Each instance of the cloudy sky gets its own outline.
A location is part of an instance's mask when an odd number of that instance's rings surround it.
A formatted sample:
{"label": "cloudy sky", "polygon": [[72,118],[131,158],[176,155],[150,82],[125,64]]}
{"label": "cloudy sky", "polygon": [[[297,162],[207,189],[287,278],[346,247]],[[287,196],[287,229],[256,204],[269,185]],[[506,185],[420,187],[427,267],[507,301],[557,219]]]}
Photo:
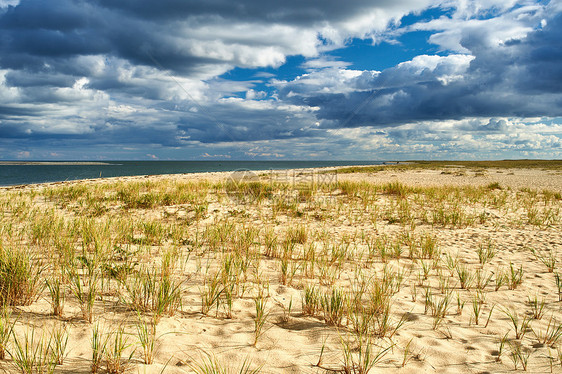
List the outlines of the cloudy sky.
{"label": "cloudy sky", "polygon": [[257,159],[310,159],[333,160],[562,158],[562,1],[512,0],[175,0],[0,0],[0,159],[138,159]]}

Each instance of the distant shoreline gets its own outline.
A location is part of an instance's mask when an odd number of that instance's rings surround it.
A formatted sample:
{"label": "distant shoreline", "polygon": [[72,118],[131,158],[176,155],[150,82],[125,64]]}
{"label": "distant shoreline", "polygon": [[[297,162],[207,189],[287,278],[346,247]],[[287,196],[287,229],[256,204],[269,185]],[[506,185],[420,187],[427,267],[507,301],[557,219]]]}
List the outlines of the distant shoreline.
{"label": "distant shoreline", "polygon": [[231,172],[237,170],[266,170],[293,169],[317,167],[333,167],[365,165],[373,166],[381,163],[374,161],[130,161],[108,160],[68,160],[64,161],[44,160],[0,160],[0,186],[9,186],[60,182],[72,180],[94,179],[111,177],[176,174],[190,174],[196,172]]}
{"label": "distant shoreline", "polygon": [[[192,180],[199,180],[204,179],[217,181],[222,180],[226,180],[235,170],[228,170],[224,171],[212,171],[198,172],[176,173],[154,174],[148,174],[128,175],[107,177],[75,179],[60,181],[43,182],[22,184],[6,185],[0,185],[0,191],[5,190],[27,188],[46,187],[58,185],[68,185],[88,183],[99,183],[119,181],[135,181],[151,179],[151,180],[160,179],[171,179],[186,178]],[[331,171],[335,171],[343,166],[329,166],[325,167],[292,168],[284,169],[274,169],[248,170],[259,175],[272,172],[277,174],[287,172],[300,173],[304,172],[323,173]],[[371,167],[374,165],[362,165],[365,167]],[[355,165],[342,167],[351,167]]]}
{"label": "distant shoreline", "polygon": [[[322,174],[333,172],[337,175],[337,181],[361,182],[366,181],[377,184],[383,185],[390,182],[397,182],[405,185],[430,187],[435,186],[486,186],[497,183],[500,189],[509,189],[518,190],[529,188],[562,192],[562,169],[547,169],[536,167],[526,168],[522,167],[506,169],[499,167],[492,167],[481,169],[471,169],[460,165],[456,166],[450,165],[431,168],[427,167],[416,168],[411,164],[401,163],[388,165],[336,166],[303,168],[250,170],[264,180],[269,180],[270,173],[276,174],[280,179],[287,178],[299,178],[307,173]],[[61,185],[74,185],[98,183],[130,182],[168,180],[175,181],[197,181],[206,180],[210,182],[218,182],[225,181],[234,171],[208,171],[206,172],[174,173],[170,174],[145,174],[81,179],[13,185],[0,186],[0,191],[19,189],[30,189],[50,187]]]}
{"label": "distant shoreline", "polygon": [[0,166],[4,166],[15,165],[19,166],[24,165],[112,165],[111,163],[101,162],[96,162],[90,161],[86,162],[78,161],[24,161],[0,161]]}
{"label": "distant shoreline", "polygon": [[[196,166],[181,166],[182,162],[177,162],[179,167],[161,167],[159,163],[114,161],[25,161],[0,161],[0,188],[20,188],[27,186],[47,185],[106,179],[113,180],[121,178],[127,179],[138,178],[169,177],[174,175],[184,177],[188,176],[197,178],[197,175],[203,175],[207,178],[222,178],[237,170],[250,170],[258,174],[273,171],[279,172],[312,170],[322,173],[333,171],[342,177],[347,174],[352,178],[354,174],[385,175],[386,180],[401,172],[408,171],[424,174],[430,173],[432,181],[440,180],[447,175],[457,176],[449,181],[442,180],[441,183],[458,182],[461,176],[466,175],[483,176],[479,178],[471,179],[472,184],[483,177],[482,183],[490,183],[486,176],[502,173],[513,175],[515,170],[546,171],[562,176],[562,160],[512,160],[490,161],[383,161],[361,164],[354,164],[346,161],[334,162],[336,164],[320,165],[294,161],[271,164],[266,162],[210,162],[218,165],[197,165],[198,161],[192,163]],[[546,188],[561,189],[559,182],[554,185],[542,186]],[[512,181],[514,185],[521,185]]]}

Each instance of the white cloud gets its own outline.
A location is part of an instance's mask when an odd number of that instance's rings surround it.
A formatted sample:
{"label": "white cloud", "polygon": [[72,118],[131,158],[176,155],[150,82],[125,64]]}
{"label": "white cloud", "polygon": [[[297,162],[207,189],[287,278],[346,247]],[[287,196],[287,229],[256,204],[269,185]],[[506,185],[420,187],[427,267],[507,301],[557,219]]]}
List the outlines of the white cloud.
{"label": "white cloud", "polygon": [[10,87],[6,85],[6,75],[10,70],[4,70],[0,69],[0,101],[5,104],[12,103],[17,103],[20,98],[20,89],[17,87]]}
{"label": "white cloud", "polygon": [[5,8],[9,7],[10,6],[16,6],[19,4],[20,0],[0,0],[0,11]]}
{"label": "white cloud", "polygon": [[[522,7],[512,10],[510,5],[492,1],[484,7],[482,3],[475,7],[467,7],[465,3],[460,1],[452,17],[443,17],[427,22],[419,22],[400,32],[420,30],[435,32],[430,36],[429,41],[440,46],[441,50],[467,54],[471,52],[469,45],[471,39],[476,37],[483,47],[493,48],[509,41],[523,38],[541,24],[545,13],[545,8],[535,5]],[[500,14],[491,18],[483,19],[473,18],[485,10],[489,11],[494,8]]]}
{"label": "white cloud", "polygon": [[[324,0],[321,7],[307,2],[270,2],[256,1],[226,2],[219,8],[208,2],[148,2],[114,2],[106,0],[74,2],[35,3],[35,10],[22,0],[17,28],[1,18],[6,35],[1,41],[0,100],[5,108],[0,113],[0,146],[8,137],[21,139],[20,145],[31,139],[46,147],[71,136],[77,146],[115,144],[142,157],[162,154],[145,148],[155,147],[169,150],[169,155],[183,147],[200,147],[190,155],[224,156],[248,154],[257,157],[287,157],[368,158],[400,153],[403,157],[428,154],[440,155],[477,150],[484,152],[549,152],[560,146],[561,125],[546,123],[560,101],[560,80],[556,68],[558,44],[552,43],[544,54],[556,61],[547,70],[533,48],[542,38],[533,30],[544,29],[556,43],[557,22],[554,16],[562,7],[556,0],[544,5],[529,0],[355,1]],[[440,55],[425,53],[383,71],[353,69],[350,64],[330,57],[324,52],[349,45],[354,38],[372,38],[375,42],[418,30],[431,32],[430,42],[440,46]],[[411,12],[418,14],[429,6],[452,10],[444,17],[402,28],[397,24],[402,16]],[[291,56],[302,56],[304,73],[297,78],[276,78],[276,70]],[[235,68],[271,68],[238,81],[230,80],[225,74]],[[17,5],[19,1],[0,0],[0,17],[8,5]],[[236,153],[237,146],[247,148]]]}

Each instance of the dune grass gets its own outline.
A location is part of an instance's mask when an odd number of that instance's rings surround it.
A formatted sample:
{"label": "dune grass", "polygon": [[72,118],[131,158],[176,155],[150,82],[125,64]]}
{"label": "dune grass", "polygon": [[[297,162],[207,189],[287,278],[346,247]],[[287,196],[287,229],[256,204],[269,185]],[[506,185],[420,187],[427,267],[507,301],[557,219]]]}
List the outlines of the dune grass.
{"label": "dune grass", "polygon": [[[222,182],[183,182],[164,179],[140,181],[66,184],[29,191],[4,190],[0,195],[0,303],[0,361],[10,357],[22,372],[49,371],[57,365],[66,365],[67,347],[73,344],[72,326],[53,323],[79,319],[91,332],[88,366],[79,370],[117,372],[139,365],[167,365],[171,360],[188,361],[195,372],[231,372],[212,352],[193,359],[183,351],[163,358],[156,345],[167,345],[167,338],[156,334],[163,322],[178,321],[176,326],[220,323],[242,324],[248,350],[265,351],[291,326],[315,325],[326,336],[324,344],[313,342],[310,349],[321,351],[318,369],[366,373],[383,364],[386,369],[412,365],[427,370],[420,353],[412,354],[420,330],[426,336],[460,345],[461,337],[488,328],[501,334],[484,334],[482,338],[501,347],[490,370],[505,370],[507,365],[525,370],[542,366],[552,356],[551,364],[561,362],[546,350],[561,350],[560,303],[562,284],[557,253],[533,239],[536,232],[555,233],[560,230],[562,201],[557,191],[511,190],[495,183],[483,186],[433,187],[408,186],[397,182],[378,184],[346,181],[299,190],[287,183],[255,181],[248,185],[227,186]],[[446,167],[485,168],[535,167],[558,171],[558,162],[507,161],[486,163],[455,162],[388,165],[384,168]],[[52,323],[34,331],[34,321],[18,319],[21,310]],[[240,357],[240,372],[258,372],[275,364],[251,365]],[[502,243],[510,230],[518,232],[526,241],[524,245]],[[340,169],[340,172],[376,172],[379,167]],[[242,202],[232,197],[233,189],[250,197]],[[540,293],[535,274],[550,293]],[[204,353],[209,348],[192,343]]]}

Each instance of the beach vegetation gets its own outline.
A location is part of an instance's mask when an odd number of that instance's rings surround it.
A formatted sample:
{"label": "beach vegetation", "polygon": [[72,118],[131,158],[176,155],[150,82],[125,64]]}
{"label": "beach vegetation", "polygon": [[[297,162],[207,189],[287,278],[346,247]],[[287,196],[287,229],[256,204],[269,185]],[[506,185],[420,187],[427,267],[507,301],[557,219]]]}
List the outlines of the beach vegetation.
{"label": "beach vegetation", "polygon": [[[415,370],[429,370],[434,358],[417,359],[412,347],[418,333],[430,339],[445,339],[458,343],[462,336],[473,336],[472,328],[485,331],[474,345],[499,344],[496,360],[485,363],[488,372],[505,371],[508,354],[514,367],[530,371],[557,363],[562,333],[560,307],[562,287],[556,243],[559,237],[562,200],[557,190],[512,187],[489,168],[490,164],[507,174],[509,167],[525,165],[558,173],[560,168],[533,161],[479,162],[447,162],[344,168],[337,183],[300,186],[264,178],[233,187],[222,181],[191,181],[186,177],[153,177],[65,183],[25,189],[4,189],[0,194],[0,360],[12,363],[17,371],[48,372],[71,359],[79,371],[99,372],[143,371],[139,365],[159,365],[173,356],[157,351],[168,326],[193,326],[202,339],[186,345],[202,353],[200,359],[177,363],[197,372],[258,372],[262,370],[232,351],[228,358],[243,364],[227,366],[213,352],[216,336],[231,331],[221,326],[246,326],[235,333],[249,343],[240,349],[264,357],[271,341],[310,330],[322,338],[309,339],[311,350],[322,349],[318,369],[355,373],[373,372],[378,365],[408,367],[416,357]],[[475,184],[422,186],[391,179],[378,183],[345,177],[350,172],[378,173],[387,170],[426,171],[452,178],[474,178]],[[91,331],[88,360],[76,360],[74,347],[79,339],[78,327]],[[265,362],[263,371],[279,371],[275,363]],[[295,357],[295,370],[303,371],[304,359]],[[35,323],[40,314],[44,332]],[[181,339],[179,334],[170,334],[170,339]],[[109,323],[118,327],[109,332]]]}

